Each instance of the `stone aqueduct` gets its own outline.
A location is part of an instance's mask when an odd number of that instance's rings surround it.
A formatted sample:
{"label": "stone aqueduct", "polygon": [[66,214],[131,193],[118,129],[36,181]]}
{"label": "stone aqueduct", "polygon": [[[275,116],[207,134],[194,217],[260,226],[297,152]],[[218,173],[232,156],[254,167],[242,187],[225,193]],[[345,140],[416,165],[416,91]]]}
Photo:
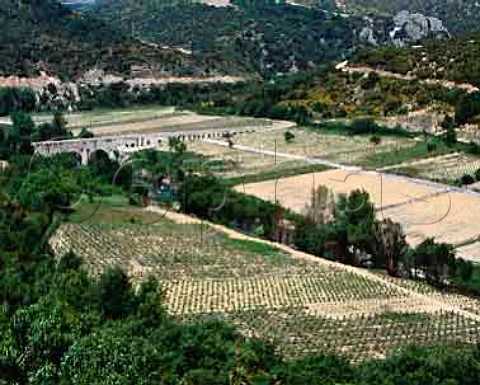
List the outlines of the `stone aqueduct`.
{"label": "stone aqueduct", "polygon": [[182,131],[177,131],[149,133],[144,133],[113,136],[106,136],[83,139],[75,139],[37,142],[33,143],[35,153],[44,156],[50,156],[61,153],[72,153],[77,154],[82,164],[87,164],[93,154],[99,151],[104,151],[112,159],[123,159],[131,153],[137,151],[150,148],[154,148],[167,143],[170,137],[176,137],[183,141],[191,141],[200,140],[208,138],[223,137],[227,135],[233,136],[242,133],[254,132],[256,130],[251,127],[242,127],[244,128],[233,129],[190,131],[186,130]]}

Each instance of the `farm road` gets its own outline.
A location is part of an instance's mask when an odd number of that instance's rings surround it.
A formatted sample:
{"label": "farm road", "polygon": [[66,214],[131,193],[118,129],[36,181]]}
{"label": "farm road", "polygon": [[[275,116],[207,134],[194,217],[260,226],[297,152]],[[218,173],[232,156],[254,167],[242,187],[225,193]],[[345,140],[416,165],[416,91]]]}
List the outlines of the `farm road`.
{"label": "farm road", "polygon": [[[428,310],[434,312],[440,309],[444,311],[451,311],[468,318],[480,322],[480,315],[474,313],[466,309],[442,300],[442,296],[434,296],[422,293],[395,283],[394,279],[387,279],[381,276],[374,274],[367,270],[343,264],[318,257],[296,250],[286,245],[254,237],[238,232],[227,227],[202,220],[185,214],[169,211],[157,206],[149,206],[144,210],[162,214],[165,218],[173,221],[179,224],[203,224],[234,239],[251,241],[261,243],[276,248],[289,254],[294,258],[303,260],[329,267],[335,267],[356,274],[369,280],[389,285],[411,298],[414,302],[419,304],[424,311]],[[407,311],[413,309],[400,309]]]}

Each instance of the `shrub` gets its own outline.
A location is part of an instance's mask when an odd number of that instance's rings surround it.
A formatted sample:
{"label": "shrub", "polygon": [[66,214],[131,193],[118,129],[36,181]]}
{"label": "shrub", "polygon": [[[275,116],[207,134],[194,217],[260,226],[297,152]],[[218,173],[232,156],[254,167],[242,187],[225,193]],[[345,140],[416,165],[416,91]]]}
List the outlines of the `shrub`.
{"label": "shrub", "polygon": [[358,119],[354,120],[348,128],[348,130],[349,134],[353,135],[372,134],[378,131],[378,126],[374,120],[369,118],[364,118],[366,119]]}
{"label": "shrub", "polygon": [[290,131],[286,131],[284,134],[284,136],[285,142],[289,143],[293,141],[295,139],[295,135]]}
{"label": "shrub", "polygon": [[474,183],[475,183],[475,179],[472,175],[468,174],[464,174],[459,180],[459,184],[462,185],[470,185]]}

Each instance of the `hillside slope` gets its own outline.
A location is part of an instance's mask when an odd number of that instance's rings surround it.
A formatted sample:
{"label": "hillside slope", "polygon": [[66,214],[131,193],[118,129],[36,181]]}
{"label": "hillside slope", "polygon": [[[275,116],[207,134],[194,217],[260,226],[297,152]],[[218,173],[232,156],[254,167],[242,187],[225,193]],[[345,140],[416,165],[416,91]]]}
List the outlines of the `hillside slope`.
{"label": "hillside slope", "polygon": [[386,47],[378,49],[365,51],[359,54],[355,60],[356,63],[425,79],[437,79],[448,80],[460,83],[468,83],[480,87],[480,79],[478,75],[480,71],[480,33],[473,33],[466,36],[443,41],[430,41],[420,46],[401,48]]}
{"label": "hillside slope", "polygon": [[[52,75],[70,78],[79,76],[91,68],[97,68],[123,75],[131,75],[132,66],[149,68],[156,73],[178,74],[188,68],[189,74],[202,73],[207,66],[202,63],[194,61],[186,55],[174,51],[140,43],[136,40],[125,36],[122,30],[91,15],[86,15],[61,5],[56,0],[0,0],[0,23],[2,30],[0,37],[0,76],[16,75],[31,76],[36,75],[42,70]],[[215,65],[209,63],[209,67],[215,69]]]}
{"label": "hillside slope", "polygon": [[92,12],[107,22],[120,28],[130,35],[165,46],[179,47],[192,53],[193,57],[209,60],[223,60],[233,63],[244,63],[249,70],[264,75],[293,72],[319,67],[333,60],[343,60],[364,46],[377,46],[391,42],[401,45],[427,38],[444,38],[450,36],[449,32],[438,19],[404,13],[401,17],[385,16],[366,17],[339,12],[334,1],[328,0],[290,2],[269,0],[255,1],[233,0],[230,6],[212,6],[192,0],[187,1],[173,0],[159,2],[154,0],[98,0]]}
{"label": "hillside slope", "polygon": [[465,33],[479,28],[478,21],[480,17],[480,2],[472,0],[381,0],[343,0],[346,10],[353,13],[368,14],[394,15],[404,10],[415,12],[434,17],[442,20],[449,30],[454,33]]}

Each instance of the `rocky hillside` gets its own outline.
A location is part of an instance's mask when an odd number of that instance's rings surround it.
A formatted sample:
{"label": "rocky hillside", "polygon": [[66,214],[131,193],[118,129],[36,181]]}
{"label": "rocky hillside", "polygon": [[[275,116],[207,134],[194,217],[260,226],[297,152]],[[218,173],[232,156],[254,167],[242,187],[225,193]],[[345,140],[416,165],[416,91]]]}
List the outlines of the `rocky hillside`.
{"label": "rocky hillside", "polygon": [[480,2],[473,0],[342,0],[340,3],[344,4],[346,12],[361,14],[394,16],[403,11],[408,11],[412,13],[418,13],[428,17],[432,17],[442,21],[445,26],[451,33],[458,34],[470,32],[479,28],[478,20],[480,19]]}
{"label": "rocky hillside", "polygon": [[426,38],[443,38],[449,36],[449,32],[439,20],[401,12],[397,17],[374,17],[354,16],[343,13],[332,0],[301,1],[256,1],[232,0],[229,7],[223,2],[207,2],[218,6],[208,5],[204,2],[171,0],[159,2],[154,0],[98,0],[93,12],[109,24],[122,28],[127,34],[165,46],[180,48],[194,57],[206,60],[222,60],[232,63],[245,63],[248,70],[264,75],[295,72],[317,67],[334,60],[342,60],[364,46],[375,46],[393,42],[399,46]]}

